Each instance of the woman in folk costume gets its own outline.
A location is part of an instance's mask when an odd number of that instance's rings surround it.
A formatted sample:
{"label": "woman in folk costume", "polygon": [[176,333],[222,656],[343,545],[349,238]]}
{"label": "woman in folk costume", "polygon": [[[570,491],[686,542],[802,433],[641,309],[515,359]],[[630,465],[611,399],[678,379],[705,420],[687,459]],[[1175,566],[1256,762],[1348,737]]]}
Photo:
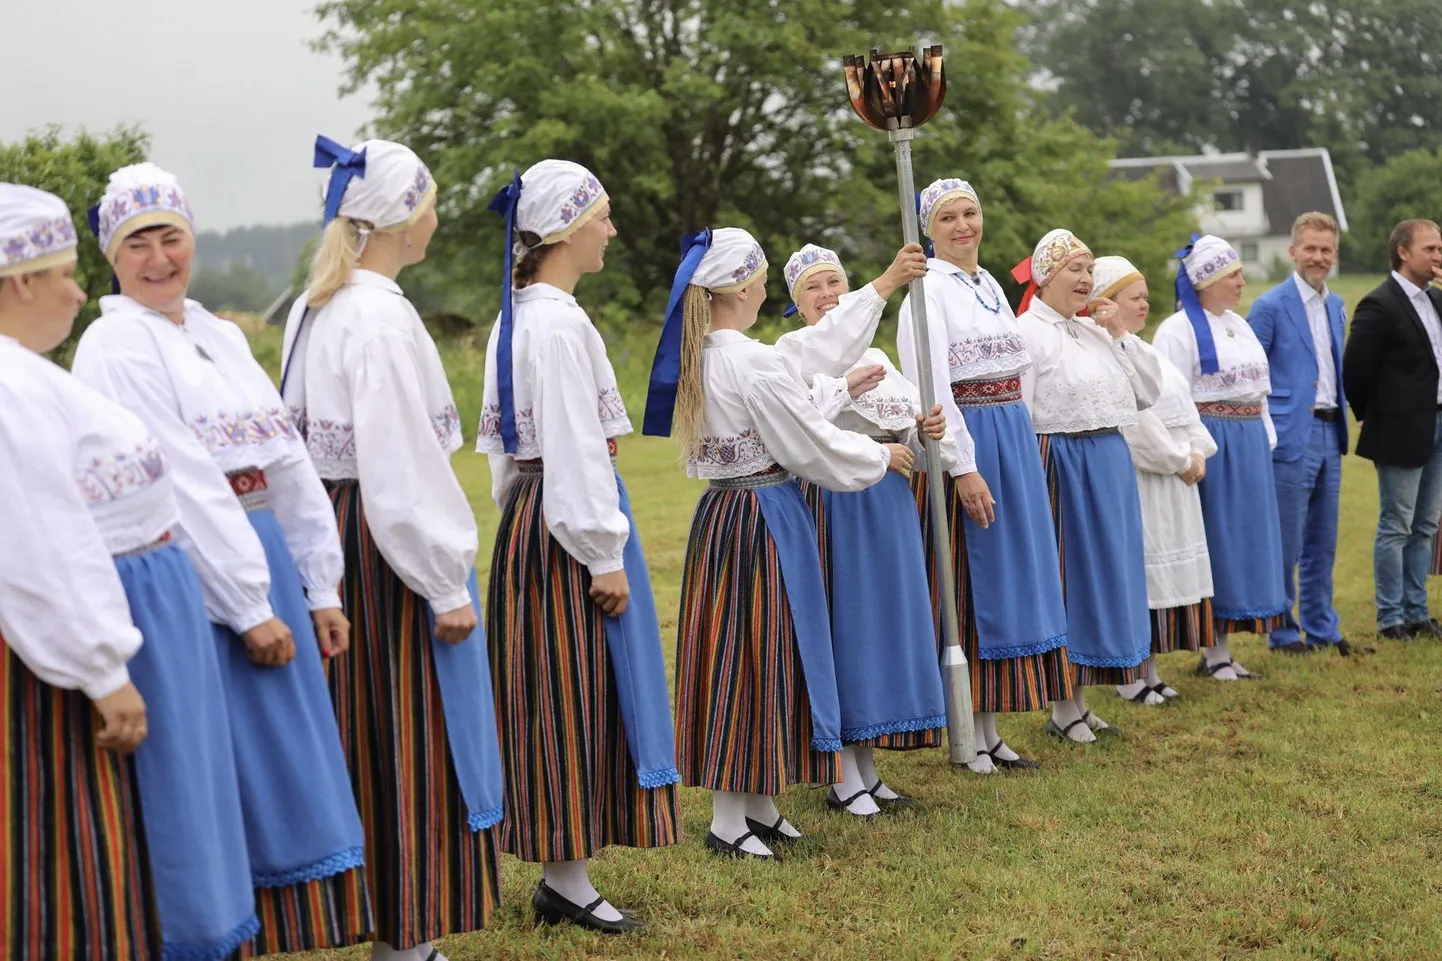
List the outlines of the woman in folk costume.
{"label": "woman in folk costume", "polygon": [[533,896],[534,915],[543,923],[569,921],[605,933],[625,933],[642,925],[599,894],[588,877],[588,860],[605,846],[658,847],[675,843],[679,833],[676,759],[660,634],[647,568],[626,488],[616,470],[617,438],[633,430],[600,334],[572,294],[582,276],[603,270],[606,246],[615,234],[606,190],[586,168],[572,162],[545,159],[498,193],[491,207],[505,218],[507,251],[500,318],[492,330],[487,351],[484,401],[477,450],[489,455],[494,497],[502,513],[493,554],[487,613],[508,803],[503,838],[505,849],[524,861],[544,863],[544,875]]}
{"label": "woman in folk costume", "polygon": [[1103,297],[1091,301],[1091,317],[1080,316],[1094,288],[1094,259],[1088,248],[1069,231],[1057,229],[1044,236],[1029,259],[1018,265],[1012,275],[1028,285],[1018,323],[1033,365],[1022,377],[1023,396],[1032,414],[1050,490],[1067,611],[1068,655],[1074,671],[1072,698],[1054,703],[1047,733],[1081,743],[1095,741],[1094,732],[1112,729],[1085,707],[1084,688],[1093,684],[1133,684],[1151,650],[1141,508],[1133,460],[1119,429],[1135,425],[1139,411],[1153,405],[1161,392],[1162,359],[1119,323],[1116,304]]}
{"label": "woman in folk costume", "polygon": [[395,279],[404,268],[423,260],[437,224],[435,183],[426,167],[408,147],[376,139],[349,150],[321,136],[316,142],[315,165],[332,168],[326,196],[326,225],[306,293],[296,302],[286,327],[282,395],[330,497],[346,557],[341,599],[355,632],[349,656],[330,665],[330,690],[364,827],[378,959],[435,957],[432,939],[483,928],[499,896],[499,855],[493,829],[502,815],[502,783],[485,636],[480,627],[473,564],[479,541],[473,513],[449,463],[462,441],[459,418],[437,348]]}
{"label": "woman in folk costume", "polygon": [[[1179,650],[1197,651],[1212,643],[1212,578],[1201,504],[1196,485],[1206,474],[1206,461],[1218,447],[1200,420],[1187,378],[1169,361],[1161,357],[1162,387],[1158,401],[1138,414],[1137,423],[1121,429],[1134,461],[1142,509],[1148,600],[1151,619],[1152,656],[1145,661],[1145,676],[1116,689],[1120,697],[1154,706],[1179,695],[1159,678],[1156,655]],[[1109,300],[1117,305],[1117,322],[1130,333],[1137,334],[1145,327],[1149,306],[1146,279],[1126,258],[1106,255],[1096,260],[1092,301]],[[1136,346],[1152,352],[1152,347],[1142,342]]]}
{"label": "woman in folk costume", "polygon": [[[831,808],[866,817],[911,801],[885,784],[875,768],[874,749],[906,750],[937,746],[943,741],[946,717],[919,520],[907,479],[891,472],[875,485],[860,491],[834,492],[804,481],[802,486],[818,527],[823,572],[828,591],[832,644],[840,706],[843,780],[827,794]],[[866,435],[879,443],[905,443],[918,458],[922,453],[916,414],[922,409],[917,388],[900,375],[884,352],[871,347],[840,377],[815,376],[812,395],[826,418],[845,431]],[[823,319],[834,317],[861,300],[879,316],[887,295],[900,287],[900,280],[886,275],[852,295],[838,255],[829,249],[807,245],[788,259],[784,273],[794,307],[808,327],[795,333],[817,332]],[[942,460],[948,467],[955,462],[955,443],[946,435],[940,407],[932,409],[932,428],[942,443]],[[906,261],[918,275],[925,270],[925,257],[918,245]]]}
{"label": "woman in folk costume", "polygon": [[261,929],[253,948],[261,954],[347,945],[364,939],[372,926],[363,870],[363,837],[327,692],[321,656],[343,652],[350,632],[336,593],[343,565],[335,524],[320,481],[270,379],[252,356],[241,330],[185,298],[194,258],[194,224],[185,195],[173,176],[148,163],[117,170],[91,219],[122,293],[101,299],[102,313],[81,338],[74,359],[75,376],[137,414],[166,453],[180,507],[181,543],[197,566],[217,643],[246,827],[248,852]]}
{"label": "woman in folk costume", "polygon": [[1197,673],[1226,681],[1257,676],[1234,661],[1227,638],[1232,633],[1267,634],[1281,624],[1286,611],[1285,586],[1282,576],[1280,526],[1275,498],[1271,450],[1277,442],[1267,407],[1270,380],[1267,356],[1248,323],[1234,311],[1245,285],[1240,256],[1223,239],[1206,234],[1178,252],[1177,296],[1183,308],[1160,324],[1152,344],[1186,376],[1202,420],[1218,448],[1199,487],[1215,592],[1212,600],[1216,644],[1204,647]]}
{"label": "woman in folk costume", "polygon": [[[62,200],[30,187],[0,183],[0,471],[0,528],[6,532],[6,550],[0,553],[0,667],[0,741],[7,747],[0,782],[8,819],[0,828],[0,957],[145,961],[163,956],[215,961],[228,957],[258,930],[224,694],[201,588],[192,564],[172,538],[179,514],[164,454],[138,418],[40,356],[66,338],[86,296],[74,282],[77,237]],[[134,772],[119,758],[135,749]]]}
{"label": "woman in folk costume", "polygon": [[[1036,711],[1073,695],[1066,655],[1067,631],[1055,536],[1044,475],[1030,416],[1022,401],[1020,376],[1032,364],[1001,286],[977,261],[984,228],[981,204],[970,184],[957,179],[932,182],[921,194],[920,222],[935,247],[925,285],[930,344],[927,358],[949,428],[959,448],[959,462],[944,477],[962,640],[970,663],[977,756],[968,766],[975,773],[1038,767],[1037,763],[1021,757],[1002,740],[996,726],[996,713]],[[907,378],[919,381],[909,298],[899,316],[898,349]],[[929,530],[924,474],[917,474],[916,488],[924,532]]]}
{"label": "woman in folk costume", "polygon": [[764,301],[767,262],[761,247],[745,229],[723,228],[686,237],[651,375],[644,431],[662,437],[675,431],[684,447],[688,476],[710,480],[693,516],[684,569],[678,631],[676,727],[682,783],[713,791],[713,818],[705,844],[719,855],[770,859],[773,846],[801,835],[777,810],[773,799],[791,783],[831,784],[842,780],[840,715],[830,630],[814,522],[792,474],[833,491],[857,491],[881,482],[888,469],[909,470],[913,453],[901,444],[882,444],[832,426],[818,412],[796,367],[783,352],[745,337]]}

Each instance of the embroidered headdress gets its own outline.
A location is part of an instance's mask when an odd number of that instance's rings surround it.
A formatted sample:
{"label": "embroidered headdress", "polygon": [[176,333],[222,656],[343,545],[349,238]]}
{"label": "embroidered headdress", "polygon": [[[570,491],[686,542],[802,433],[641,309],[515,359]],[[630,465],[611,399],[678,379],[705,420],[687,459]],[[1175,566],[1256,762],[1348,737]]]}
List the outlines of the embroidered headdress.
{"label": "embroidered headdress", "polygon": [[1038,290],[1045,285],[1070,261],[1080,256],[1091,256],[1091,250],[1068,230],[1059,228],[1048,232],[1037,244],[1031,257],[1024,259],[1012,269],[1012,276],[1016,281],[1027,285],[1020,304],[1017,310],[1018,315],[1026,311]]}
{"label": "embroidered headdress", "polygon": [[98,206],[90,211],[91,225],[108,260],[113,261],[120,244],[129,236],[139,231],[161,225],[174,225],[195,233],[194,217],[185,195],[176,177],[152,163],[147,162],[123,167],[111,174],[106,191]]}
{"label": "embroidered headdress", "polygon": [[1193,234],[1190,244],[1174,253],[1180,262],[1176,280],[1176,295],[1192,326],[1197,344],[1201,374],[1217,373],[1220,369],[1209,322],[1198,295],[1199,291],[1242,269],[1242,263],[1238,254],[1227,242],[1216,236]]}
{"label": "embroidered headdress", "polygon": [[1145,279],[1140,271],[1126,258],[1118,256],[1104,256],[1096,259],[1094,269],[1094,285],[1088,302],[1103,298],[1112,298],[1124,288],[1137,281]]}
{"label": "embroidered headdress", "polygon": [[934,217],[947,202],[963,196],[973,199],[980,211],[981,203],[977,194],[968,182],[953,178],[943,178],[935,181],[922,191],[919,198],[919,217],[921,233],[931,238],[934,225]]}
{"label": "embroidered headdress", "polygon": [[378,230],[401,229],[415,224],[434,202],[437,186],[428,168],[409,147],[385,140],[367,140],[349,149],[322,135],[315,142],[314,167],[331,170],[326,192],[324,221],[328,224],[338,215],[368,224]]}
{"label": "embroidered headdress", "polygon": [[832,250],[812,244],[807,244],[788,258],[784,270],[784,276],[792,302],[782,316],[789,317],[797,313],[798,309],[795,302],[797,290],[804,280],[819,272],[832,271],[845,274],[844,268],[837,254]]}
{"label": "embroidered headdress", "polygon": [[0,183],[0,277],[43,271],[75,260],[78,240],[68,209],[62,200],[50,193],[24,185]]}
{"label": "embroidered headdress", "polygon": [[761,246],[750,233],[740,228],[707,228],[698,233],[685,235],[681,243],[682,255],[669,296],[663,328],[653,361],[643,426],[644,435],[670,436],[680,374],[683,327],[683,299],[688,286],[695,285],[713,293],[738,292],[767,271],[768,264]]}
{"label": "embroidered headdress", "polygon": [[533,165],[498,192],[488,207],[504,219],[506,233],[503,263],[503,285],[497,349],[498,402],[500,409],[500,431],[505,452],[514,454],[516,447],[512,358],[513,314],[513,273],[515,257],[522,256],[529,249],[517,237],[519,231],[539,236],[541,246],[562,242],[593,219],[606,206],[608,195],[597,178],[583,166],[569,161],[549,159]]}

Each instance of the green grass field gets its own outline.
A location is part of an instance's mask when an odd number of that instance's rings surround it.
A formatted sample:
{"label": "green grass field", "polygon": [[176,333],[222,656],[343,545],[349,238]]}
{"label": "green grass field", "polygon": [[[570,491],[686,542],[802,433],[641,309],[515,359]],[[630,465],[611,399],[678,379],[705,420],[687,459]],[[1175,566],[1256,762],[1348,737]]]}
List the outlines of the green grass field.
{"label": "green grass field", "polygon": [[[1371,553],[1377,494],[1371,465],[1349,457],[1345,474],[1336,602],[1352,642],[1378,647],[1369,658],[1270,657],[1261,638],[1239,638],[1233,652],[1266,680],[1227,684],[1196,678],[1189,654],[1165,657],[1162,675],[1181,691],[1179,702],[1155,709],[1122,702],[1107,689],[1091,689],[1091,704],[1126,735],[1083,748],[1043,737],[1044,715],[1007,716],[999,724],[1009,744],[1045,765],[1039,773],[980,776],[951,770],[942,751],[886,755],[879,761],[888,782],[926,802],[918,814],[863,825],[825,812],[819,791],[794,787],[778,805],[810,837],[778,865],[718,861],[700,846],[710,818],[706,792],[682,789],[683,842],[656,852],[609,849],[591,865],[600,891],[648,922],[645,932],[613,940],[575,930],[533,928],[528,902],[540,868],[504,859],[502,904],[487,931],[442,941],[450,959],[674,957],[856,959],[927,958],[1442,958],[1442,648],[1434,642],[1378,643],[1373,636]],[[671,442],[633,436],[621,440],[620,455],[649,559],[668,659],[672,656],[681,565],[691,509],[702,486],[684,479]],[[496,520],[485,458],[462,450],[454,463],[480,518],[483,584]],[[452,348],[446,358],[470,436],[478,408],[482,364],[474,350]],[[639,423],[638,373],[649,359],[644,338],[613,354]],[[1352,302],[1376,280],[1344,277],[1335,288]],[[279,351],[271,333],[257,339],[258,354],[273,365]],[[308,957],[362,960],[368,948]]]}

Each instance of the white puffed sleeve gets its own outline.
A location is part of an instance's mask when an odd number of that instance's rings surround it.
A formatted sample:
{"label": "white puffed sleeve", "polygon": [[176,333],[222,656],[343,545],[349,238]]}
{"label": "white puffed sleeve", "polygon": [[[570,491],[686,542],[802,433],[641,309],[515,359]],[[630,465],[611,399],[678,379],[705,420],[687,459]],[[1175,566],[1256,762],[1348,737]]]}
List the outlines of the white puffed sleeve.
{"label": "white puffed sleeve", "polygon": [[1061,338],[1067,335],[1058,326],[1023,315],[1018,321],[1019,329],[1028,353],[1032,360],[1032,365],[1021,374],[1022,399],[1029,412],[1033,412],[1035,395],[1039,379],[1055,371],[1059,365],[1064,347]]}
{"label": "white puffed sleeve", "polygon": [[845,375],[871,345],[886,303],[870,283],[859,290],[842,295],[835,307],[824,315],[816,324],[788,332],[779,338],[774,346],[798,369],[804,379],[809,380],[818,374],[834,377]]}
{"label": "white puffed sleeve", "polygon": [[1180,371],[1190,388],[1198,361],[1198,356],[1194,334],[1185,315],[1175,315],[1160,325],[1153,338],[1151,346]]}
{"label": "white puffed sleeve", "polygon": [[435,614],[447,613],[471,605],[468,583],[478,548],[478,534],[473,512],[451,466],[449,455],[437,440],[420,381],[420,365],[412,339],[391,328],[377,325],[372,335],[347,344],[346,365],[355,432],[357,473],[369,529],[382,556],[406,585],[429,603]]}
{"label": "white puffed sleeve", "polygon": [[287,464],[274,464],[266,469],[267,486],[270,493],[267,503],[276,517],[287,544],[295,560],[307,595],[308,606],[311,611],[341,607],[339,585],[344,573],[344,559],[334,510],[311,460],[307,456]]}
{"label": "white puffed sleeve", "polygon": [[593,366],[584,346],[563,330],[536,341],[532,358],[536,427],[546,473],[543,488],[543,504],[548,530],[563,548],[595,576],[620,570],[631,525],[620,509],[619,492],[596,404],[598,390]]}
{"label": "white puffed sleeve", "polygon": [[[954,465],[949,470],[955,477],[976,472],[975,447],[964,418],[950,390],[950,365],[948,359],[949,340],[945,310],[940,298],[931,292],[938,285],[933,277],[931,284],[925,284],[929,342],[928,361],[931,367],[936,398],[921,397],[923,409],[928,409],[934,404],[941,404],[956,457]],[[910,294],[903,301],[898,323],[897,347],[905,377],[920,388],[920,365],[916,353]]]}
{"label": "white puffed sleeve", "polygon": [[865,489],[880,481],[891,463],[886,448],[863,435],[841,430],[822,418],[798,378],[783,373],[761,376],[752,382],[744,400],[766,450],[787,470],[824,488],[836,491],[855,491]]}
{"label": "white puffed sleeve", "polygon": [[850,398],[849,389],[846,377],[829,377],[817,374],[812,380],[811,396],[813,405],[826,421],[834,421],[841,413]]}
{"label": "white puffed sleeve", "polygon": [[[1162,358],[1152,351],[1134,334],[1128,334],[1121,338],[1111,340],[1113,353],[1125,372],[1134,392],[1138,410],[1144,410],[1155,404],[1162,390]],[[1110,334],[1098,327],[1109,339]]]}
{"label": "white puffed sleeve", "polygon": [[180,509],[181,525],[176,538],[198,569],[210,618],[241,634],[275,617],[269,602],[270,574],[264,548],[225,475],[181,415],[163,363],[158,357],[130,349],[113,338],[103,344],[88,333],[78,344],[72,372],[85,383],[136,413],[165,449]]}
{"label": "white puffed sleeve", "polygon": [[1202,423],[1199,416],[1195,416],[1188,423],[1186,428],[1192,451],[1200,455],[1204,458],[1210,458],[1217,452],[1218,447],[1214,438]]}
{"label": "white puffed sleeve", "polygon": [[1144,410],[1139,413],[1137,423],[1120,429],[1130,449],[1135,466],[1139,470],[1162,475],[1171,475],[1183,472],[1190,466],[1192,453],[1190,442],[1182,442],[1173,437],[1171,430],[1152,412]]}
{"label": "white puffed sleeve", "polygon": [[3,390],[6,417],[0,417],[0,527],[6,548],[0,551],[0,628],[6,643],[43,682],[59,688],[80,690],[93,701],[112,694],[130,681],[126,664],[143,643],[140,632],[133,625],[126,597],[112,558],[74,481],[73,468],[62,443],[67,427],[60,418]]}

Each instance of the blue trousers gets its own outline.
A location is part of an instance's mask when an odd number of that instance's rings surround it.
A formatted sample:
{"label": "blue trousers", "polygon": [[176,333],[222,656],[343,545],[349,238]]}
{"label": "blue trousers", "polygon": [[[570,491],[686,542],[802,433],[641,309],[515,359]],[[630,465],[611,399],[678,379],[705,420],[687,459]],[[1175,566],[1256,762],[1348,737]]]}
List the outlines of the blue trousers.
{"label": "blue trousers", "polygon": [[1286,623],[1270,635],[1271,648],[1297,643],[1304,632],[1309,646],[1334,645],[1341,639],[1340,619],[1333,605],[1333,571],[1338,530],[1342,458],[1335,425],[1313,417],[1303,456],[1291,462],[1273,461],[1280,526],[1287,608]]}
{"label": "blue trousers", "polygon": [[1425,465],[1416,469],[1377,464],[1380,512],[1374,551],[1374,572],[1378,629],[1427,621],[1429,617],[1426,585],[1442,501],[1442,415],[1439,415],[1432,453]]}

